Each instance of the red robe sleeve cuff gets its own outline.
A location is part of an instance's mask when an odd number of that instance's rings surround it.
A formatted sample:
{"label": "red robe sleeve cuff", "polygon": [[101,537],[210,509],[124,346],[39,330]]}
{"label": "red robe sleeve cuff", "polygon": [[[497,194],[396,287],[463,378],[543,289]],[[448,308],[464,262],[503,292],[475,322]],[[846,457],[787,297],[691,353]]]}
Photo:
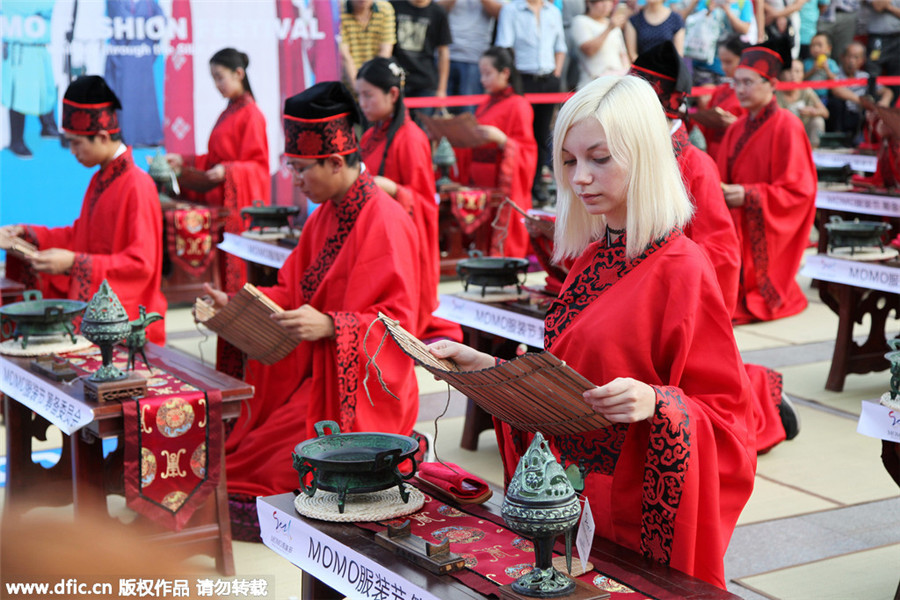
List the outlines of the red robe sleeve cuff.
{"label": "red robe sleeve cuff", "polygon": [[642,503],[641,550],[643,554],[666,564],[670,563],[675,524],[675,507],[679,506],[681,496],[685,488],[685,479],[691,456],[691,427],[688,403],[681,389],[673,386],[652,386],[656,393],[656,408],[653,416],[649,419],[650,433],[644,470]]}

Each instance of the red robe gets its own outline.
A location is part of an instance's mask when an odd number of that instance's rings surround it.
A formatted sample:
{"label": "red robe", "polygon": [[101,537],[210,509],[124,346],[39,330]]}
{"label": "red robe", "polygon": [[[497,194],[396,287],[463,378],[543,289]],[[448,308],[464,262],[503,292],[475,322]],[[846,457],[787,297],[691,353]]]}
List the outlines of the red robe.
{"label": "red robe", "polygon": [[[213,206],[222,206],[231,210],[225,222],[225,232],[240,234],[246,227],[239,211],[257,200],[269,206],[271,185],[269,170],[269,158],[265,118],[250,94],[246,93],[237,99],[231,101],[218,119],[210,135],[207,155],[184,157],[185,166],[192,166],[203,172],[219,164],[225,166],[225,182],[205,193],[190,192],[185,194],[186,198]],[[246,282],[246,269],[243,259],[226,253],[221,253],[219,265],[222,289],[230,294],[237,292]]]}
{"label": "red robe", "polygon": [[[723,83],[716,87],[711,97],[708,108],[713,108],[718,107],[738,117],[742,116],[747,113],[741,106],[730,83]],[[715,160],[717,160],[720,148],[727,129],[712,128],[697,124],[703,134],[707,145],[707,153]]]}
{"label": "red robe", "polygon": [[[139,305],[145,306],[148,312],[156,312],[165,316],[167,302],[161,291],[162,253],[162,214],[157,190],[150,176],[134,164],[131,150],[129,149],[94,174],[85,194],[80,215],[71,226],[52,228],[29,225],[26,236],[42,250],[53,248],[69,249],[75,253],[75,259],[69,275],[42,275],[31,272],[23,273],[26,285],[40,289],[45,298],[67,298],[89,302],[105,278],[108,282],[132,320],[139,318]],[[159,345],[165,345],[164,319],[147,327],[148,340]]]}
{"label": "red robe", "polygon": [[457,324],[431,316],[438,306],[438,285],[440,281],[440,254],[438,232],[439,217],[433,166],[431,156],[431,145],[426,135],[412,120],[407,111],[403,123],[396,131],[385,161],[385,150],[390,119],[375,125],[365,132],[360,143],[361,157],[373,176],[381,174],[397,184],[396,200],[412,219],[419,236],[419,245],[422,251],[419,257],[421,275],[419,307],[420,313],[418,320],[422,329],[415,334],[422,339],[447,337],[458,341],[462,341],[461,327]]}
{"label": "red robe", "polygon": [[730,127],[724,139],[718,163],[723,182],[742,184],[746,191],[744,206],[732,210],[742,250],[742,270],[738,303],[733,319],[738,324],[761,320],[767,321],[797,314],[807,307],[807,298],[795,280],[803,254],[809,243],[809,234],[814,220],[817,178],[810,145],[801,121],[787,110],[778,108],[775,98],[752,119],[747,114]]}
{"label": "red robe", "polygon": [[[712,262],[728,313],[733,314],[738,295],[740,268],[740,246],[730,213],[725,203],[715,162],[706,154],[691,144],[685,128],[681,125],[673,135],[673,144],[685,184],[696,209],[693,219],[684,232],[703,249]],[[757,452],[763,453],[787,438],[781,421],[778,407],[782,401],[782,377],[780,373],[761,365],[744,364],[750,383]]]}
{"label": "red robe", "polygon": [[[533,132],[533,111],[531,105],[521,96],[514,93],[512,87],[507,87],[504,91],[492,95],[476,108],[475,116],[479,124],[496,126],[507,135],[507,142],[503,150],[493,143],[471,149],[456,149],[458,173],[458,181],[464,185],[485,188],[497,188],[520,208],[526,211],[532,207],[531,189],[537,165],[537,146]],[[530,240],[521,215],[506,205],[497,226],[508,223],[505,240],[501,229],[495,229],[492,235],[491,254],[513,257],[526,257],[530,250]]]}
{"label": "red robe", "polygon": [[339,204],[329,201],[315,210],[303,228],[299,243],[279,272],[278,285],[261,290],[282,307],[293,310],[306,303],[334,318],[335,338],[300,343],[290,355],[270,367],[248,360],[247,381],[255,386],[255,396],[239,418],[226,443],[228,492],[264,496],[291,491],[298,486],[298,474],[292,467],[291,452],[297,443],[316,436],[313,424],[324,419],[338,422],[342,431],[380,431],[410,435],[418,413],[418,390],[412,362],[393,342],[385,341],[374,363],[382,369],[385,385],[399,400],[384,391],[371,367],[368,387],[373,403],[368,400],[363,384],[368,359],[362,345],[374,356],[385,330],[378,324],[365,341],[368,327],[380,311],[400,321],[402,327],[415,332],[419,313],[418,237],[413,224],[399,204],[376,186],[368,172],[363,172]]}
{"label": "red robe", "polygon": [[685,186],[695,207],[695,213],[691,222],[685,229],[685,234],[703,249],[712,262],[729,313],[733,312],[737,299],[741,256],[737,234],[720,185],[721,180],[716,164],[708,155],[691,144],[686,129],[682,123],[672,136],[673,145]]}
{"label": "red robe", "polygon": [[[725,588],[723,558],[736,522],[752,491],[756,462],[748,384],[727,313],[711,266],[699,247],[678,232],[671,233],[629,264],[624,260],[624,237],[609,249],[603,240],[590,245],[572,267],[560,296],[549,309],[545,322],[545,347],[597,386],[619,377],[632,377],[654,387],[658,405],[652,418],[629,425],[621,424],[584,434],[553,437],[551,443],[564,465],[581,462],[586,471],[584,492],[590,501],[597,534],[639,552],[644,556]],[[528,437],[504,424],[498,437],[507,478],[511,475]]]}

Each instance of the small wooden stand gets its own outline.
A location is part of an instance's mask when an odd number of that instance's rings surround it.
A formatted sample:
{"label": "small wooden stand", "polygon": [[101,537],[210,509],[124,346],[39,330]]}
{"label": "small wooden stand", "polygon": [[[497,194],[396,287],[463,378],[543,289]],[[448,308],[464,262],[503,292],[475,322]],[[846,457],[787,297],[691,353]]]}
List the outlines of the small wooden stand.
{"label": "small wooden stand", "polygon": [[375,537],[375,541],[381,546],[388,549],[437,575],[449,573],[460,570],[465,567],[465,559],[459,555],[449,551],[449,539],[445,539],[443,543],[439,545],[428,543],[421,537],[411,534],[411,524],[408,519],[398,527],[389,526],[386,531],[378,532]]}
{"label": "small wooden stand", "polygon": [[72,367],[69,362],[54,355],[38,356],[30,365],[31,370],[49,378],[54,381],[70,381],[74,379],[78,376],[76,371]]}
{"label": "small wooden stand", "polygon": [[[574,579],[575,587],[573,591],[567,595],[553,597],[566,600],[602,600],[610,597],[610,593],[599,589],[592,585],[578,579]],[[499,588],[501,600],[534,600],[533,596],[526,596],[518,593],[513,590],[511,585],[504,585]]]}
{"label": "small wooden stand", "polygon": [[104,402],[112,400],[121,400],[129,398],[140,397],[146,396],[147,390],[147,386],[146,379],[132,373],[123,379],[115,381],[97,383],[92,381],[88,378],[83,379],[84,389],[84,395],[86,400],[96,402]]}

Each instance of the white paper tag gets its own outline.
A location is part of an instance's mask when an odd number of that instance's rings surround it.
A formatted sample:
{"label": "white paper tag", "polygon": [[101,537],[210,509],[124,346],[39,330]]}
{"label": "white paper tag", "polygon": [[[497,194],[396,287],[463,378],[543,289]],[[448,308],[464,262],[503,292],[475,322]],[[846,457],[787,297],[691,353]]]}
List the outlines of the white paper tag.
{"label": "white paper tag", "polygon": [[595,531],[595,525],[590,508],[589,501],[586,496],[582,496],[584,500],[581,519],[576,537],[576,547],[581,564],[583,572],[586,571]]}

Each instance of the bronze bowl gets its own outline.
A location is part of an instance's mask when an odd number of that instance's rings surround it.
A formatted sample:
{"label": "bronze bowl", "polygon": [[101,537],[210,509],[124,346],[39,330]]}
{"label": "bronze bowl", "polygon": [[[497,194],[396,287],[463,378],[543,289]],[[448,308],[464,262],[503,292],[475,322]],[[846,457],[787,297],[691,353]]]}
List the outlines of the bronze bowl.
{"label": "bronze bowl", "polygon": [[22,337],[22,348],[26,348],[29,337],[33,336],[54,335],[62,333],[68,334],[73,344],[76,340],[73,325],[73,320],[83,313],[87,305],[84,301],[61,299],[52,299],[44,300],[40,291],[34,290],[28,290],[23,293],[23,301],[18,302],[0,307],[0,315],[15,324],[14,341]]}
{"label": "bronze bowl", "polygon": [[470,258],[459,260],[456,266],[457,272],[463,281],[465,290],[468,291],[469,285],[482,286],[482,297],[487,287],[502,287],[514,284],[519,292],[524,281],[524,276],[529,266],[529,261],[523,258],[474,256]]}
{"label": "bronze bowl", "polygon": [[[398,485],[402,500],[407,503],[409,495],[404,486],[404,480],[410,479],[416,472],[416,461],[414,457],[419,448],[418,441],[413,437],[384,433],[340,433],[339,425],[332,421],[320,421],[314,425],[318,436],[297,444],[293,454],[293,468],[298,471],[301,489],[310,497],[314,495],[317,489],[337,493],[339,513],[343,513],[347,494],[375,492]],[[412,468],[406,476],[400,473],[399,466],[407,460],[411,461]],[[312,481],[307,485],[306,478],[311,473]],[[331,435],[326,434],[325,430],[331,430]]]}
{"label": "bronze bowl", "polygon": [[277,230],[283,227],[290,227],[290,222],[289,217],[294,217],[299,213],[300,209],[296,206],[285,206],[263,205],[261,201],[257,200],[250,206],[241,209],[241,216],[246,219],[250,218],[250,224],[247,228],[251,230],[256,229],[263,231],[269,229],[273,229]]}
{"label": "bronze bowl", "polygon": [[879,221],[862,221],[858,219],[846,221],[834,214],[825,226],[828,233],[828,245],[830,250],[842,247],[851,247],[851,256],[856,249],[876,246],[883,250],[883,237],[891,228],[890,223]]}

